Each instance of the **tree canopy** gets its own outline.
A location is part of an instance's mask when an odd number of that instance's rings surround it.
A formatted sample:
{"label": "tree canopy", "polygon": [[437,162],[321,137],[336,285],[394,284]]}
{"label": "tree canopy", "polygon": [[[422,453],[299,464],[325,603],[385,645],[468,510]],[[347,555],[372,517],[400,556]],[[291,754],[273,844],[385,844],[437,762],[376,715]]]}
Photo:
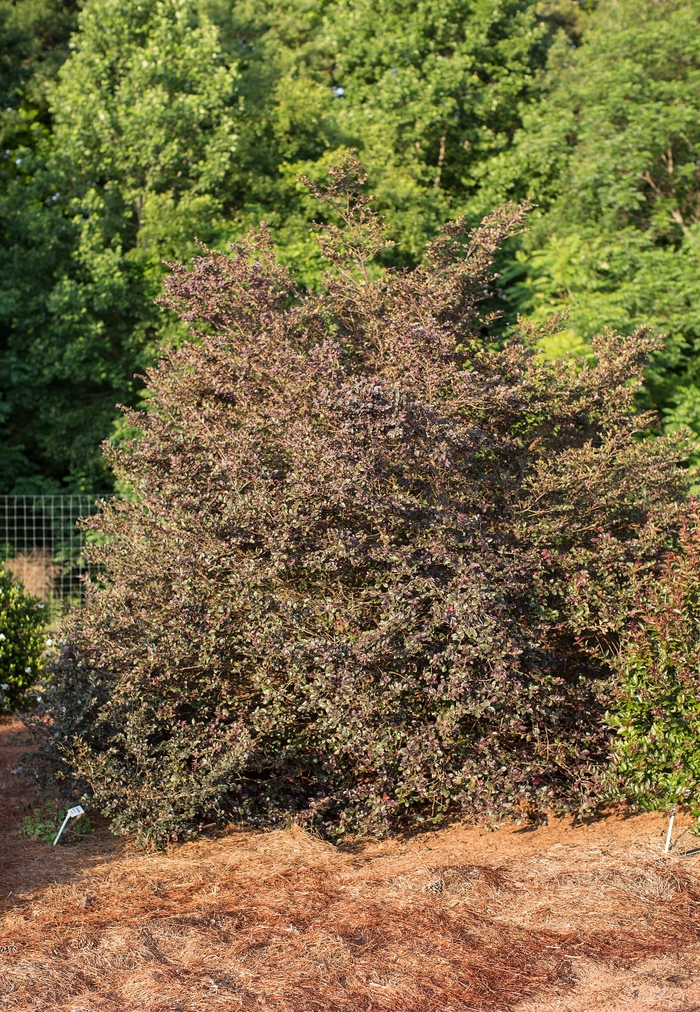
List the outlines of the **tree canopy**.
{"label": "tree canopy", "polygon": [[[278,241],[280,258],[292,266],[303,284],[317,285],[323,267],[310,227],[319,207],[298,182],[301,171],[319,180],[348,147],[359,148],[396,243],[386,262],[415,263],[438,225],[462,211],[474,169],[509,142],[520,123],[520,106],[532,98],[555,32],[552,20],[541,17],[530,0],[406,4],[388,0],[381,5],[295,1],[290,4],[198,2],[191,0],[88,0],[79,16],[68,59],[59,69],[64,44],[44,40],[34,21],[25,33],[25,49],[46,54],[44,62],[30,54],[22,65],[47,112],[38,129],[17,135],[6,153],[6,172],[0,200],[0,347],[5,438],[0,474],[3,489],[100,488],[110,481],[99,444],[111,432],[118,402],[135,403],[142,372],[161,346],[179,342],[186,333],[172,315],[153,306],[163,275],[162,260],[191,256],[194,236],[220,249],[265,217]],[[27,116],[32,99],[26,91],[16,116]]]}
{"label": "tree canopy", "polygon": [[416,265],[439,226],[465,212],[474,223],[508,197],[534,201],[530,235],[509,241],[499,255],[502,321],[490,327],[501,338],[520,312],[539,319],[563,309],[570,313],[566,331],[546,346],[550,354],[588,353],[591,338],[609,325],[628,335],[644,324],[668,336],[647,374],[646,403],[659,407],[669,428],[687,422],[700,433],[698,282],[698,0],[601,0],[597,3],[472,0],[89,0],[81,6],[58,0],[6,0],[0,7],[3,160],[0,177],[0,485],[3,491],[108,488],[112,478],[99,447],[104,437],[120,438],[117,403],[136,404],[143,388],[140,376],[161,352],[188,337],[174,313],[155,306],[167,262],[192,257],[195,237],[220,251],[265,219],[277,245],[277,258],[292,269],[301,287],[318,288],[324,266],[311,226],[326,213],[299,180],[302,174],[319,183],[350,148],[358,150],[394,245],[380,255],[372,270]]}
{"label": "tree canopy", "polygon": [[700,4],[663,0],[622,0],[616,3],[601,3],[589,17],[581,45],[574,47],[561,37],[550,51],[546,89],[538,102],[529,107],[511,148],[490,161],[479,198],[484,207],[507,197],[532,198],[539,206],[519,257],[523,272],[508,294],[521,310],[540,318],[563,309],[569,311],[568,332],[559,347],[585,351],[586,342],[609,325],[629,334],[642,323],[667,336],[666,345],[647,375],[648,396],[672,428],[685,421],[700,432],[700,314]]}

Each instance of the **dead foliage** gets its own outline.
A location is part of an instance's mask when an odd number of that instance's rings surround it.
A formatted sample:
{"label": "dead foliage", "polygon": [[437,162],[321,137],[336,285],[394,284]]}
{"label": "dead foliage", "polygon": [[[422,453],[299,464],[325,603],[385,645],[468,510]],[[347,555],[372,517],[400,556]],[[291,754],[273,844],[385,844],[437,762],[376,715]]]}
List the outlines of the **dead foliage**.
{"label": "dead foliage", "polygon": [[0,834],[0,995],[8,1010],[50,1009],[65,1012],[268,1010],[275,1012],[460,1012],[511,1009],[592,1009],[613,1007],[615,979],[620,989],[656,973],[651,1004],[638,1004],[626,993],[624,1008],[691,1008],[684,998],[700,997],[700,979],[689,961],[698,943],[698,880],[694,860],[661,855],[665,822],[660,816],[615,817],[578,827],[562,820],[529,832],[515,827],[492,833],[463,825],[391,841],[361,841],[338,849],[298,829],[271,832],[233,831],[159,854],[143,852],[103,830],[71,846],[52,849],[18,835],[27,786],[17,765],[23,739],[17,724],[1,727],[4,807],[15,816]]}
{"label": "dead foliage", "polygon": [[5,562],[6,566],[29,593],[47,602],[51,597],[55,581],[61,572],[61,567],[54,563],[52,553],[48,551],[37,550],[26,552],[21,552]]}

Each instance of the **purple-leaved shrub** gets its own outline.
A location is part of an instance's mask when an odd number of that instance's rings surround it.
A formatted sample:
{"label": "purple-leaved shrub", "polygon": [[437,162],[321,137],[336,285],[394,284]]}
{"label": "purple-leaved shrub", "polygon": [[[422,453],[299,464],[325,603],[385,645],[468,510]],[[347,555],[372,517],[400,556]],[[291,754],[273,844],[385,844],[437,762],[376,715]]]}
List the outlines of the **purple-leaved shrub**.
{"label": "purple-leaved shrub", "polygon": [[416,270],[379,272],[367,265],[384,245],[381,226],[362,191],[361,167],[350,157],[317,193],[338,221],[319,235],[330,268],[321,294],[299,294],[263,226],[225,254],[205,250],[190,268],[174,265],[163,302],[196,328],[193,341],[167,355],[148,375],[148,411],[126,413],[136,438],[107,452],[118,475],[135,490],[132,501],[111,502],[91,524],[102,536],[94,552],[105,573],[69,624],[41,721],[46,761],[58,776],[77,777],[117,832],[134,832],[160,843],[189,835],[205,824],[239,820],[266,825],[293,819],[332,835],[408,826],[460,812],[489,819],[555,807],[582,809],[596,805],[610,742],[604,719],[611,680],[606,658],[625,625],[635,581],[654,574],[676,535],[678,505],[685,493],[677,443],[665,437],[639,439],[652,420],[634,413],[635,392],[654,342],[644,331],[627,338],[608,333],[595,341],[595,361],[548,361],[535,345],[538,335],[521,326],[498,348],[489,340],[482,305],[490,290],[492,258],[500,242],[523,227],[524,210],[505,206],[467,236],[461,220],[445,226]]}

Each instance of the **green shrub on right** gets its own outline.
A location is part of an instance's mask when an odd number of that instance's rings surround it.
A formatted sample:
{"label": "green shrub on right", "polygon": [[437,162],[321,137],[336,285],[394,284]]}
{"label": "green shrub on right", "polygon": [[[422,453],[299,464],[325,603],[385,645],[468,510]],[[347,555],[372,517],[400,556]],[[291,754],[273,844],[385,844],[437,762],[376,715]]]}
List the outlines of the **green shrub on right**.
{"label": "green shrub on right", "polygon": [[677,551],[669,554],[660,578],[647,590],[643,607],[626,636],[616,661],[620,680],[615,711],[609,715],[609,722],[616,731],[613,773],[617,792],[632,798],[644,809],[660,809],[675,803],[687,803],[694,814],[700,816],[700,502],[692,500]]}

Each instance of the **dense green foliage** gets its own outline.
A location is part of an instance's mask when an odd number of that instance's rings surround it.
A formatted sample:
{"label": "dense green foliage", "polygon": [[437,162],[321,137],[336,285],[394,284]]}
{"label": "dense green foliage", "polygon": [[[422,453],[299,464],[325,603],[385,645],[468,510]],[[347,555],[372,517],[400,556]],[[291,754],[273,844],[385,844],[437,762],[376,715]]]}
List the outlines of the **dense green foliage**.
{"label": "dense green foliage", "polygon": [[[99,454],[99,442],[110,430],[117,401],[134,399],[134,370],[142,370],[152,358],[160,317],[152,302],[159,288],[162,255],[185,233],[190,247],[195,226],[213,215],[211,190],[220,182],[233,143],[227,107],[232,103],[232,73],[216,59],[217,36],[211,25],[193,25],[191,10],[179,3],[140,5],[134,3],[88,6],[81,16],[80,45],[48,92],[53,114],[53,133],[32,150],[20,150],[18,160],[29,167],[9,183],[4,203],[3,308],[11,442],[19,468],[24,447],[24,487],[31,483],[32,460],[40,477],[69,478],[74,488],[104,486],[108,478]],[[170,245],[158,241],[165,234]]]}
{"label": "dense green foliage", "polygon": [[609,325],[628,335],[644,324],[668,336],[647,375],[646,401],[661,410],[668,428],[688,424],[700,433],[698,199],[700,0],[628,0],[542,6],[530,0],[411,0],[286,0],[88,0],[81,13],[57,0],[6,0],[0,11],[0,85],[5,96],[0,121],[5,155],[0,178],[0,481],[1,490],[102,489],[112,482],[98,445],[113,431],[117,403],[136,404],[145,367],[186,334],[171,314],[154,306],[167,260],[192,256],[194,235],[217,249],[267,219],[280,255],[304,285],[318,286],[323,266],[309,228],[320,208],[298,182],[300,171],[318,180],[349,147],[359,149],[395,244],[377,264],[415,265],[438,226],[466,211],[474,222],[507,198],[535,201],[531,235],[508,245],[499,259],[504,297],[495,302],[512,324],[518,310],[539,320],[563,308],[569,312],[568,328],[546,344],[551,353],[585,352],[592,337]]}
{"label": "dense green foliage", "polygon": [[[38,145],[45,142],[50,126],[47,89],[69,52],[68,41],[77,24],[75,4],[51,0],[21,0],[18,4],[6,0],[0,7],[0,132],[2,142],[0,165],[0,260],[4,282],[0,282],[0,355],[2,359],[0,391],[0,483],[3,491],[11,491],[18,480],[25,481],[32,472],[51,473],[50,461],[31,463],[32,444],[47,428],[47,419],[33,412],[35,405],[23,402],[18,389],[35,387],[41,378],[20,334],[13,340],[14,331],[25,311],[33,316],[35,297],[50,281],[51,248],[57,245],[51,228],[37,227],[35,209],[23,206],[20,196],[7,201],[8,191],[16,190],[16,183],[37,168],[33,154]],[[27,257],[27,246],[46,246],[44,257],[39,252]]]}
{"label": "dense green foliage", "polygon": [[37,682],[43,671],[46,657],[46,632],[47,612],[44,605],[25,591],[22,587],[6,569],[0,567],[0,711],[17,708],[23,703],[26,690]]}
{"label": "dense green foliage", "polygon": [[[538,78],[561,16],[540,16],[532,0],[431,0],[421,3],[309,0],[273,4],[260,0],[89,0],[82,11],[70,58],[55,77],[65,45],[45,37],[26,0],[18,0],[12,16],[31,24],[23,44],[31,52],[15,75],[29,78],[12,123],[31,124],[8,140],[0,206],[0,351],[4,439],[0,483],[4,490],[57,487],[62,481],[75,490],[102,488],[111,480],[99,453],[99,441],[110,433],[118,402],[135,403],[141,373],[161,343],[177,343],[184,334],[172,315],[154,307],[163,271],[161,259],[186,258],[194,251],[193,235],[220,249],[265,217],[278,240],[280,255],[305,283],[318,284],[322,267],[309,227],[318,207],[297,181],[300,170],[318,179],[347,147],[359,147],[397,244],[384,262],[415,263],[438,225],[462,211],[480,167],[509,142],[521,121],[521,106],[539,95]],[[56,13],[56,26],[70,27],[72,15]],[[41,17],[52,20],[54,7],[46,6]]]}
{"label": "dense green foliage", "polygon": [[547,94],[527,111],[513,147],[490,162],[479,200],[485,205],[508,198],[532,197],[539,205],[519,259],[524,273],[509,293],[519,308],[540,318],[560,309],[569,310],[569,330],[558,346],[584,350],[583,345],[608,325],[629,334],[642,324],[667,335],[665,349],[648,375],[647,390],[671,427],[688,422],[700,433],[700,154],[700,3],[675,0],[623,0],[599,4],[588,20],[581,47],[572,48],[563,38],[550,53]]}
{"label": "dense green foliage", "polygon": [[621,793],[652,809],[679,802],[688,804],[695,815],[700,815],[700,603],[700,512],[695,499],[682,530],[678,550],[668,556],[661,577],[652,584],[641,580],[639,606],[615,660],[620,679],[610,723],[617,730],[612,775]]}
{"label": "dense green foliage", "polygon": [[359,193],[353,163],[333,172],[325,213],[345,223],[322,230],[322,250],[332,265],[319,295],[301,296],[274,255],[267,230],[253,233],[229,255],[209,252],[169,278],[166,304],[203,332],[148,374],[149,410],[126,419],[141,435],[110,454],[117,474],[136,491],[131,502],[114,501],[92,523],[104,542],[94,553],[106,574],[72,622],[37,727],[50,768],[87,782],[92,800],[119,832],[133,831],[161,842],[192,833],[203,823],[237,819],[265,825],[294,818],[330,834],[414,824],[462,809],[488,818],[555,807],[585,810],[597,803],[610,742],[603,715],[611,686],[606,655],[626,627],[640,574],[652,579],[664,550],[672,545],[685,486],[673,439],[639,440],[634,391],[654,340],[641,331],[629,339],[609,334],[595,343],[596,363],[550,362],[535,346],[538,332],[516,331],[498,352],[483,334],[483,303],[496,246],[521,227],[523,213],[508,207],[467,237],[461,221],[442,230],[419,269],[371,275],[370,262],[384,247],[378,222]]}

